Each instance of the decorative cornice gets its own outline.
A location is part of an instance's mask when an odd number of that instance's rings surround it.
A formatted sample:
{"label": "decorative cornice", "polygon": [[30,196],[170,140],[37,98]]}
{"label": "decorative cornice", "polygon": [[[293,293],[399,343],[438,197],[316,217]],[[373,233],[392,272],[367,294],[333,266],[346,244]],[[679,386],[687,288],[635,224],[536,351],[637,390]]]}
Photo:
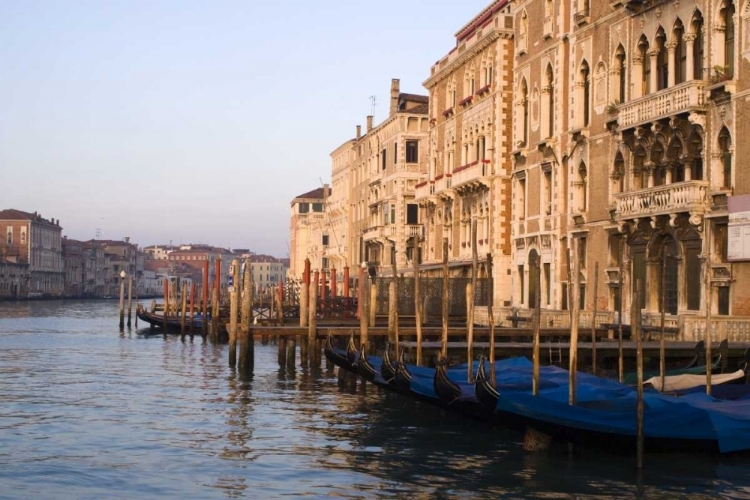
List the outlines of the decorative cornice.
{"label": "decorative cornice", "polygon": [[436,85],[452,74],[457,67],[465,64],[467,60],[472,58],[480,52],[488,47],[494,42],[500,38],[504,38],[499,30],[495,29],[486,36],[477,42],[469,49],[459,56],[445,68],[440,70],[437,74],[429,78],[423,82],[423,86],[428,89]]}

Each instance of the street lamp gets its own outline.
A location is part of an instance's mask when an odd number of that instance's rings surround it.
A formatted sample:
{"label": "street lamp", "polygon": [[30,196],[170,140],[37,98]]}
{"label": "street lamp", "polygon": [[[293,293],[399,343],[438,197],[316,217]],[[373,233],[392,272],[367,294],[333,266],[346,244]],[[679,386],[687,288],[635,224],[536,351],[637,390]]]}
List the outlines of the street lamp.
{"label": "street lamp", "polygon": [[120,330],[124,330],[124,278],[126,277],[126,273],[123,269],[119,274],[120,278],[120,323],[119,321]]}

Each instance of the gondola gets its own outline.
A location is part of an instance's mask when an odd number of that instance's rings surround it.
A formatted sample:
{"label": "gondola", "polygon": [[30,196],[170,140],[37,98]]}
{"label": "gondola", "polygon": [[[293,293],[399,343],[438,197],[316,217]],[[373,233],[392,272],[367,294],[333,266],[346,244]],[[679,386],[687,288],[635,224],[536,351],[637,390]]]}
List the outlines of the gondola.
{"label": "gondola", "polygon": [[[163,315],[153,313],[148,311],[143,306],[139,305],[136,308],[137,317],[142,321],[150,325],[151,328],[156,328],[164,329],[165,321]],[[166,328],[167,332],[175,332],[179,333],[182,328],[182,319],[178,316],[168,316],[166,320]],[[201,330],[203,323],[203,318],[201,314],[196,314],[190,319],[185,317],[185,328],[189,329],[192,323],[193,330]]]}
{"label": "gondola", "polygon": [[448,363],[448,359],[441,356],[439,352],[436,355],[435,366],[434,385],[434,389],[441,403],[447,406],[449,406],[460,400],[462,393],[461,387],[449,378],[446,369]]}
{"label": "gondola", "polygon": [[485,368],[485,357],[480,357],[479,365],[475,379],[475,394],[478,401],[487,409],[493,411],[496,409],[499,396],[498,392],[487,375]]}
{"label": "gondola", "polygon": [[394,380],[396,388],[401,391],[407,393],[411,392],[412,375],[404,361],[404,348],[402,347],[399,354],[395,372]]}
{"label": "gondola", "polygon": [[[702,375],[706,373],[706,365],[705,342],[702,340],[696,344],[694,357],[685,367],[671,369],[664,372],[666,376],[684,375],[685,374]],[[719,345],[718,353],[714,358],[712,365],[712,373],[722,373],[726,372],[728,365],[728,342],[725,338]],[[623,382],[630,385],[636,384],[637,376],[636,372],[629,372],[624,375]],[[660,375],[659,370],[650,370],[643,373],[644,380]]]}
{"label": "gondola", "polygon": [[370,362],[368,358],[366,353],[365,344],[363,344],[359,354],[359,359],[356,365],[357,373],[361,376],[366,380],[370,382],[374,382],[379,373],[373,366]]}
{"label": "gondola", "polygon": [[386,342],[385,348],[380,369],[382,378],[384,379],[386,383],[391,384],[395,386],[396,367],[391,360],[390,355],[390,343]]}
{"label": "gondola", "polygon": [[334,348],[332,338],[329,334],[324,345],[324,353],[327,359],[335,365],[348,371],[355,371],[352,366],[348,356],[346,352],[342,352]]}

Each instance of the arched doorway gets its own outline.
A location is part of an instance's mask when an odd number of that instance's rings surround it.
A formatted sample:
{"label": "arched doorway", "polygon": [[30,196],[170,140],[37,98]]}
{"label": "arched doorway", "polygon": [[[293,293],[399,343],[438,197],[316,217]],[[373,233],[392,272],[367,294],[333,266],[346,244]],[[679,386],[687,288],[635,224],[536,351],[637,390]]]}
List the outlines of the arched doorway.
{"label": "arched doorway", "polygon": [[673,315],[677,314],[678,308],[678,250],[676,241],[670,234],[665,233],[654,240],[651,254],[653,259],[659,261],[656,267],[658,270],[658,287],[652,287],[651,290],[658,290],[658,297],[657,295],[658,306],[657,311]]}

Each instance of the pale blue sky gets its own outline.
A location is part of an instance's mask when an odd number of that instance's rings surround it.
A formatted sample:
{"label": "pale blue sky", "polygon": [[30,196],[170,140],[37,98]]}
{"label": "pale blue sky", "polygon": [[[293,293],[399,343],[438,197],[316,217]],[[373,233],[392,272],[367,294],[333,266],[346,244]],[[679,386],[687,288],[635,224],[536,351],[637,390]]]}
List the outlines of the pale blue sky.
{"label": "pale blue sky", "polygon": [[60,218],[65,236],[90,240],[100,227],[102,238],[119,239],[126,235],[139,244],[203,242],[286,256],[289,236],[289,203],[293,197],[330,181],[330,152],[354,135],[357,123],[363,126],[371,108],[369,96],[377,96],[375,123],[386,117],[391,78],[401,78],[401,92],[426,93],[422,85],[432,65],[454,46],[454,33],[487,5],[491,0],[390,0],[104,1],[1,1],[0,11],[0,207],[40,212],[44,217]]}

